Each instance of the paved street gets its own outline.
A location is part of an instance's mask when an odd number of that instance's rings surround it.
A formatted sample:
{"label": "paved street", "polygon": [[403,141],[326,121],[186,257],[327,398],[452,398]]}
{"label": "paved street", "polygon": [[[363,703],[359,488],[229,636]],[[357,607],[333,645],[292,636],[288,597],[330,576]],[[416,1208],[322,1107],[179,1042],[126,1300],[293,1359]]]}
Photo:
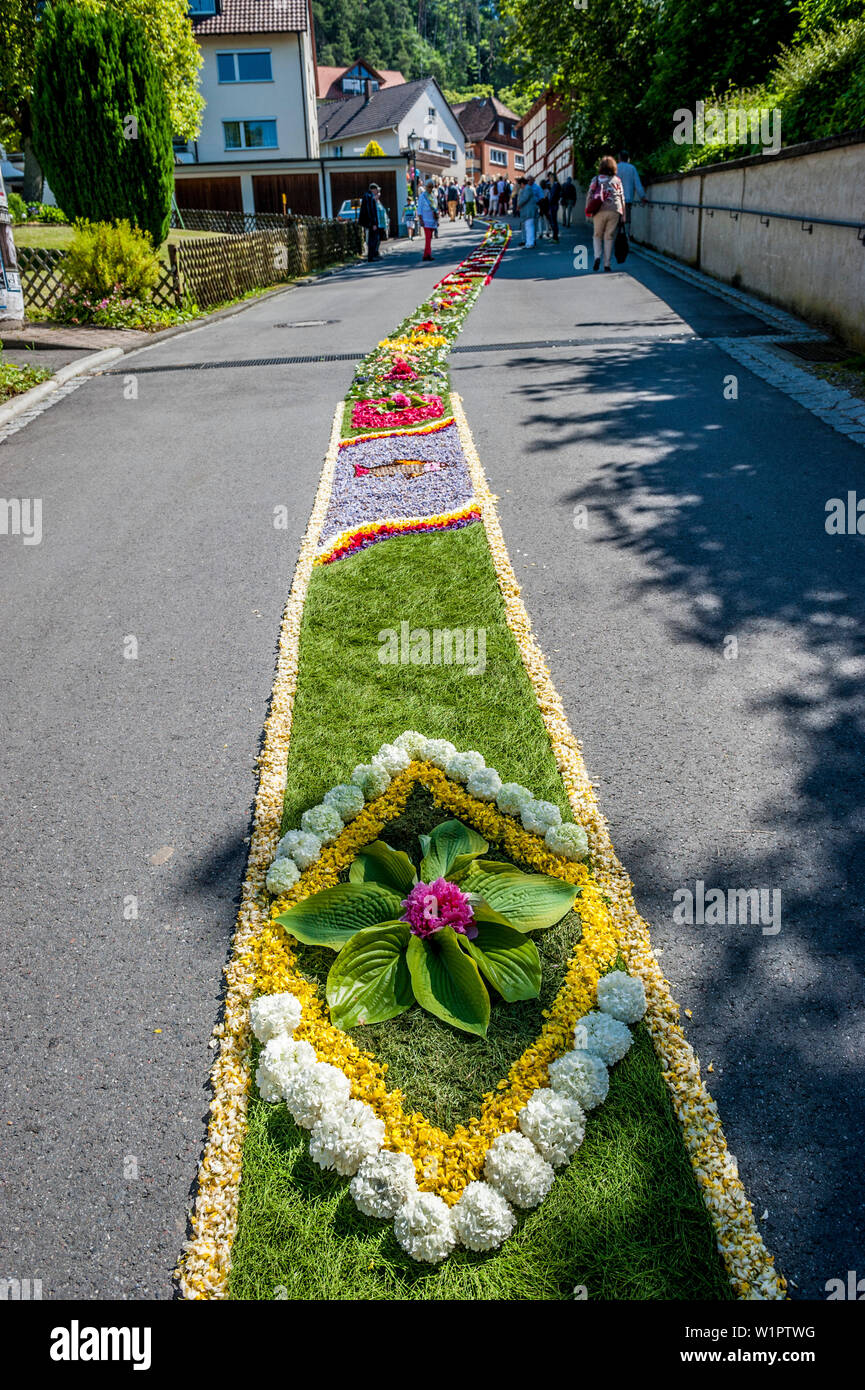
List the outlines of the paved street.
{"label": "paved street", "polygon": [[[451,363],[536,628],[677,1001],[694,1012],[686,1029],[702,1060],[742,1176],[793,1295],[821,1296],[825,1282],[861,1265],[861,943],[864,802],[862,539],[825,534],[825,501],[857,488],[864,452],[731,359],[711,339],[766,334],[765,322],[635,256],[615,275],[575,274],[569,233],[559,248],[513,249],[469,318]],[[334,408],[352,378],[351,360],[193,370],[194,364],[363,353],[398,322],[477,238],[444,227],[433,267],[419,265],[417,245],[396,244],[379,265],[354,267],[140,351],[77,390],[0,445],[2,496],[43,499],[43,543],[0,536],[3,830],[0,960],[7,996],[2,1025],[5,1104],[0,1129],[0,1275],[43,1279],[44,1297],[168,1298],[204,1133],[212,1030],[244,863],[260,733],[270,689],[279,619],[329,438]],[[673,893],[700,880],[709,887],[781,889],[782,927],[674,925]],[[288,530],[273,527],[277,506],[288,507]],[[738,376],[738,399],[723,398],[729,374]],[[567,339],[579,347],[520,347]]]}

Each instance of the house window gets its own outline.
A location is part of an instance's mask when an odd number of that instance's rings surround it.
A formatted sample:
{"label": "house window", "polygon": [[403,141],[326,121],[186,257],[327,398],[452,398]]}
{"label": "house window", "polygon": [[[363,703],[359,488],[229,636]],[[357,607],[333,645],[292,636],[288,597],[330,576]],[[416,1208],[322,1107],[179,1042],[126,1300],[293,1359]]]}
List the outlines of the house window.
{"label": "house window", "polygon": [[428,121],[436,121],[436,111],[435,107],[431,106],[428,109]]}
{"label": "house window", "polygon": [[512,123],[509,130],[510,136],[512,138],[516,138],[517,134],[516,125]]}
{"label": "house window", "polygon": [[491,148],[489,152],[490,163],[502,166],[507,166],[507,152],[502,150]]}
{"label": "house window", "polygon": [[226,150],[278,148],[276,124],[276,120],[245,120],[243,121],[224,121],[223,125]]}
{"label": "house window", "polygon": [[515,168],[518,170],[523,170],[525,166],[524,156],[520,154],[515,154]]}
{"label": "house window", "polygon": [[249,82],[269,82],[273,80],[272,74],[271,53],[266,51],[217,52],[218,79],[220,83]]}
{"label": "house window", "polygon": [[457,146],[440,142],[439,143],[439,148],[442,153],[448,155],[453,163],[455,162],[457,157]]}
{"label": "house window", "polygon": [[206,15],[215,15],[216,11],[216,0],[188,0],[188,10],[191,15],[199,16]]}
{"label": "house window", "polygon": [[343,155],[343,145],[336,145],[334,148],[334,156],[340,159]]}
{"label": "house window", "polygon": [[505,134],[505,121],[500,119],[497,124],[498,133],[501,135]]}

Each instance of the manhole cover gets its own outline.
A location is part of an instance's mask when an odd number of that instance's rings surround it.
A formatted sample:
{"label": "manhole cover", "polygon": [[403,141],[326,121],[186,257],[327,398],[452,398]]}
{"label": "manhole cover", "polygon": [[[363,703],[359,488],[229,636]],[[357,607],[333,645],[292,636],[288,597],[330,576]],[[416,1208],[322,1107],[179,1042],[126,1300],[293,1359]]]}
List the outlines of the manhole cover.
{"label": "manhole cover", "polygon": [[848,360],[851,355],[850,351],[832,343],[806,340],[798,342],[792,342],[784,341],[778,344],[785,351],[791,353],[805,361],[819,363],[838,363]]}
{"label": "manhole cover", "polygon": [[312,320],[274,323],[273,327],[278,329],[289,328],[295,328],[300,329],[324,326],[340,322],[342,320],[334,319],[316,319]]}

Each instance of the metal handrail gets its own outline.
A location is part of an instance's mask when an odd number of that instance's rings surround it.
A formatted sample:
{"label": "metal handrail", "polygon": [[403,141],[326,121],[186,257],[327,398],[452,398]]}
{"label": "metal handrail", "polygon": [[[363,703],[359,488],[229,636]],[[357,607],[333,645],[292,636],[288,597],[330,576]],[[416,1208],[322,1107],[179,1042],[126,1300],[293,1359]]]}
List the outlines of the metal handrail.
{"label": "metal handrail", "polygon": [[689,211],[728,212],[736,221],[740,214],[758,216],[766,226],[771,219],[788,220],[801,223],[803,230],[808,230],[816,224],[852,228],[857,230],[857,239],[862,240],[865,235],[865,223],[856,221],[782,212],[704,203],[696,204],[687,204],[670,200],[646,199],[646,206],[667,206]]}

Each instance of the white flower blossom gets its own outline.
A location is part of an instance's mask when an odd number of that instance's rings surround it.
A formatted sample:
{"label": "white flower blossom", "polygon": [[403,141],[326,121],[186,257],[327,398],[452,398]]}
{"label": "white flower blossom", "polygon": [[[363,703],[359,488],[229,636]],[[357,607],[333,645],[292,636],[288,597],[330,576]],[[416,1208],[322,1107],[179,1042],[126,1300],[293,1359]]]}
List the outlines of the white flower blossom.
{"label": "white flower blossom", "polygon": [[402,1248],[413,1260],[432,1264],[440,1262],[451,1252],[457,1242],[450,1210],[443,1200],[435,1194],[427,1192],[418,1192],[408,1198],[397,1211],[394,1221],[394,1235]]}
{"label": "white flower blossom", "polygon": [[336,809],[342,821],[346,823],[357,816],[364,807],[364,797],[360,788],[351,784],[340,784],[330,789],[324,794],[323,803]]}
{"label": "white flower blossom", "polygon": [[354,1176],[363,1159],[377,1152],[381,1147],[385,1131],[384,1123],[367,1104],[355,1099],[351,1099],[341,1105],[323,1108],[319,1119],[312,1129],[310,1139],[310,1157],[322,1168],[335,1170],[343,1176]]}
{"label": "white flower blossom", "polygon": [[485,761],[482,755],[474,749],[464,752],[457,752],[448,760],[445,770],[448,776],[464,784],[473,772],[479,771],[485,767]]}
{"label": "white flower blossom", "polygon": [[635,1023],[641,1019],[647,1010],[644,984],[640,976],[632,976],[618,969],[599,979],[597,990],[597,1002],[600,1010],[625,1024]]}
{"label": "white flower blossom", "polygon": [[553,826],[561,824],[561,813],[558,807],[550,802],[533,799],[521,807],[520,812],[522,823],[525,829],[533,833],[543,836]]}
{"label": "white flower blossom", "polygon": [[517,1131],[498,1135],[486,1155],[484,1173],[487,1181],[499,1190],[509,1201],[522,1208],[534,1208],[542,1202],[552,1187],[555,1176],[552,1166],[540,1155],[532,1142],[523,1134]]}
{"label": "white flower blossom", "polygon": [[350,1094],[350,1084],[346,1075],[339,1069],[327,1063],[317,1062],[315,1064],[292,1072],[285,1085],[284,1096],[287,1106],[297,1124],[310,1130],[327,1107],[337,1107],[348,1101]]}
{"label": "white flower blossom", "polygon": [[585,1130],[585,1117],[579,1103],[548,1088],[536,1088],[518,1116],[518,1123],[524,1135],[529,1138],[544,1158],[555,1167],[566,1164],[582,1142]]}
{"label": "white flower blossom", "polygon": [[277,857],[290,857],[301,871],[306,869],[318,858],[322,847],[320,839],[316,835],[301,829],[294,829],[287,832],[281,839],[277,847]]}
{"label": "white flower blossom", "polygon": [[510,1236],[516,1224],[516,1218],[512,1209],[502,1194],[494,1187],[483,1181],[472,1181],[464,1190],[452,1211],[452,1221],[458,1240],[469,1249],[476,1251],[490,1250],[499,1246]]}
{"label": "white flower blossom", "polygon": [[496,797],[496,802],[499,810],[506,814],[519,815],[525,805],[534,800],[532,793],[520,784],[512,782],[502,785]]}
{"label": "white flower blossom", "polygon": [[351,1195],[360,1211],[365,1215],[381,1219],[391,1219],[403,1203],[417,1191],[414,1165],[407,1154],[382,1150],[364,1158],[350,1184]]}
{"label": "white flower blossom", "polygon": [[404,770],[408,767],[411,760],[409,753],[402,747],[395,743],[382,745],[372,759],[372,765],[383,767],[391,777]]}
{"label": "white flower blossom", "polygon": [[408,753],[411,759],[418,759],[425,758],[428,740],[424,735],[412,730],[407,730],[394,739],[394,744]]}
{"label": "white flower blossom", "polygon": [[502,785],[499,775],[493,768],[483,768],[471,773],[466,782],[466,788],[469,793],[485,801],[494,801]]}
{"label": "white flower blossom", "polygon": [[388,773],[382,765],[374,765],[370,763],[359,765],[353,770],[350,781],[361,789],[366,800],[372,800],[386,791],[391,779]]}
{"label": "white flower blossom", "polygon": [[324,844],[335,841],[343,829],[343,822],[337,810],[333,805],[322,803],[305,810],[301,818],[301,826],[303,830],[316,836]]}
{"label": "white flower blossom", "polygon": [[549,1064],[550,1085],[556,1092],[574,1099],[585,1110],[593,1109],[605,1100],[609,1089],[609,1074],[604,1061],[592,1052],[576,1048]]}
{"label": "white flower blossom", "polygon": [[270,1039],[261,1053],[256,1074],[256,1084],[263,1100],[270,1102],[276,1102],[284,1098],[287,1086],[306,1069],[316,1065],[315,1052],[309,1043],[296,1040],[286,1032]]}
{"label": "white flower blossom", "polygon": [[296,863],[290,858],[284,857],[277,857],[272,862],[267,871],[265,883],[267,891],[275,897],[288,892],[296,883],[301,875]]}
{"label": "white flower blossom", "polygon": [[574,1032],[576,1048],[591,1051],[610,1066],[624,1057],[631,1045],[632,1039],[630,1031],[624,1023],[603,1012],[593,1011],[580,1018]]}
{"label": "white flower blossom", "polygon": [[280,1034],[292,1034],[301,1018],[302,1010],[300,1002],[290,991],[258,996],[250,1006],[250,1023],[253,1031],[260,1042],[265,1044]]}
{"label": "white flower blossom", "polygon": [[544,836],[547,847],[554,853],[575,861],[583,860],[588,852],[588,841],[586,833],[582,826],[569,822],[549,826]]}
{"label": "white flower blossom", "polygon": [[431,762],[444,771],[447,764],[457,751],[455,745],[445,739],[426,739],[423,754],[424,760]]}

